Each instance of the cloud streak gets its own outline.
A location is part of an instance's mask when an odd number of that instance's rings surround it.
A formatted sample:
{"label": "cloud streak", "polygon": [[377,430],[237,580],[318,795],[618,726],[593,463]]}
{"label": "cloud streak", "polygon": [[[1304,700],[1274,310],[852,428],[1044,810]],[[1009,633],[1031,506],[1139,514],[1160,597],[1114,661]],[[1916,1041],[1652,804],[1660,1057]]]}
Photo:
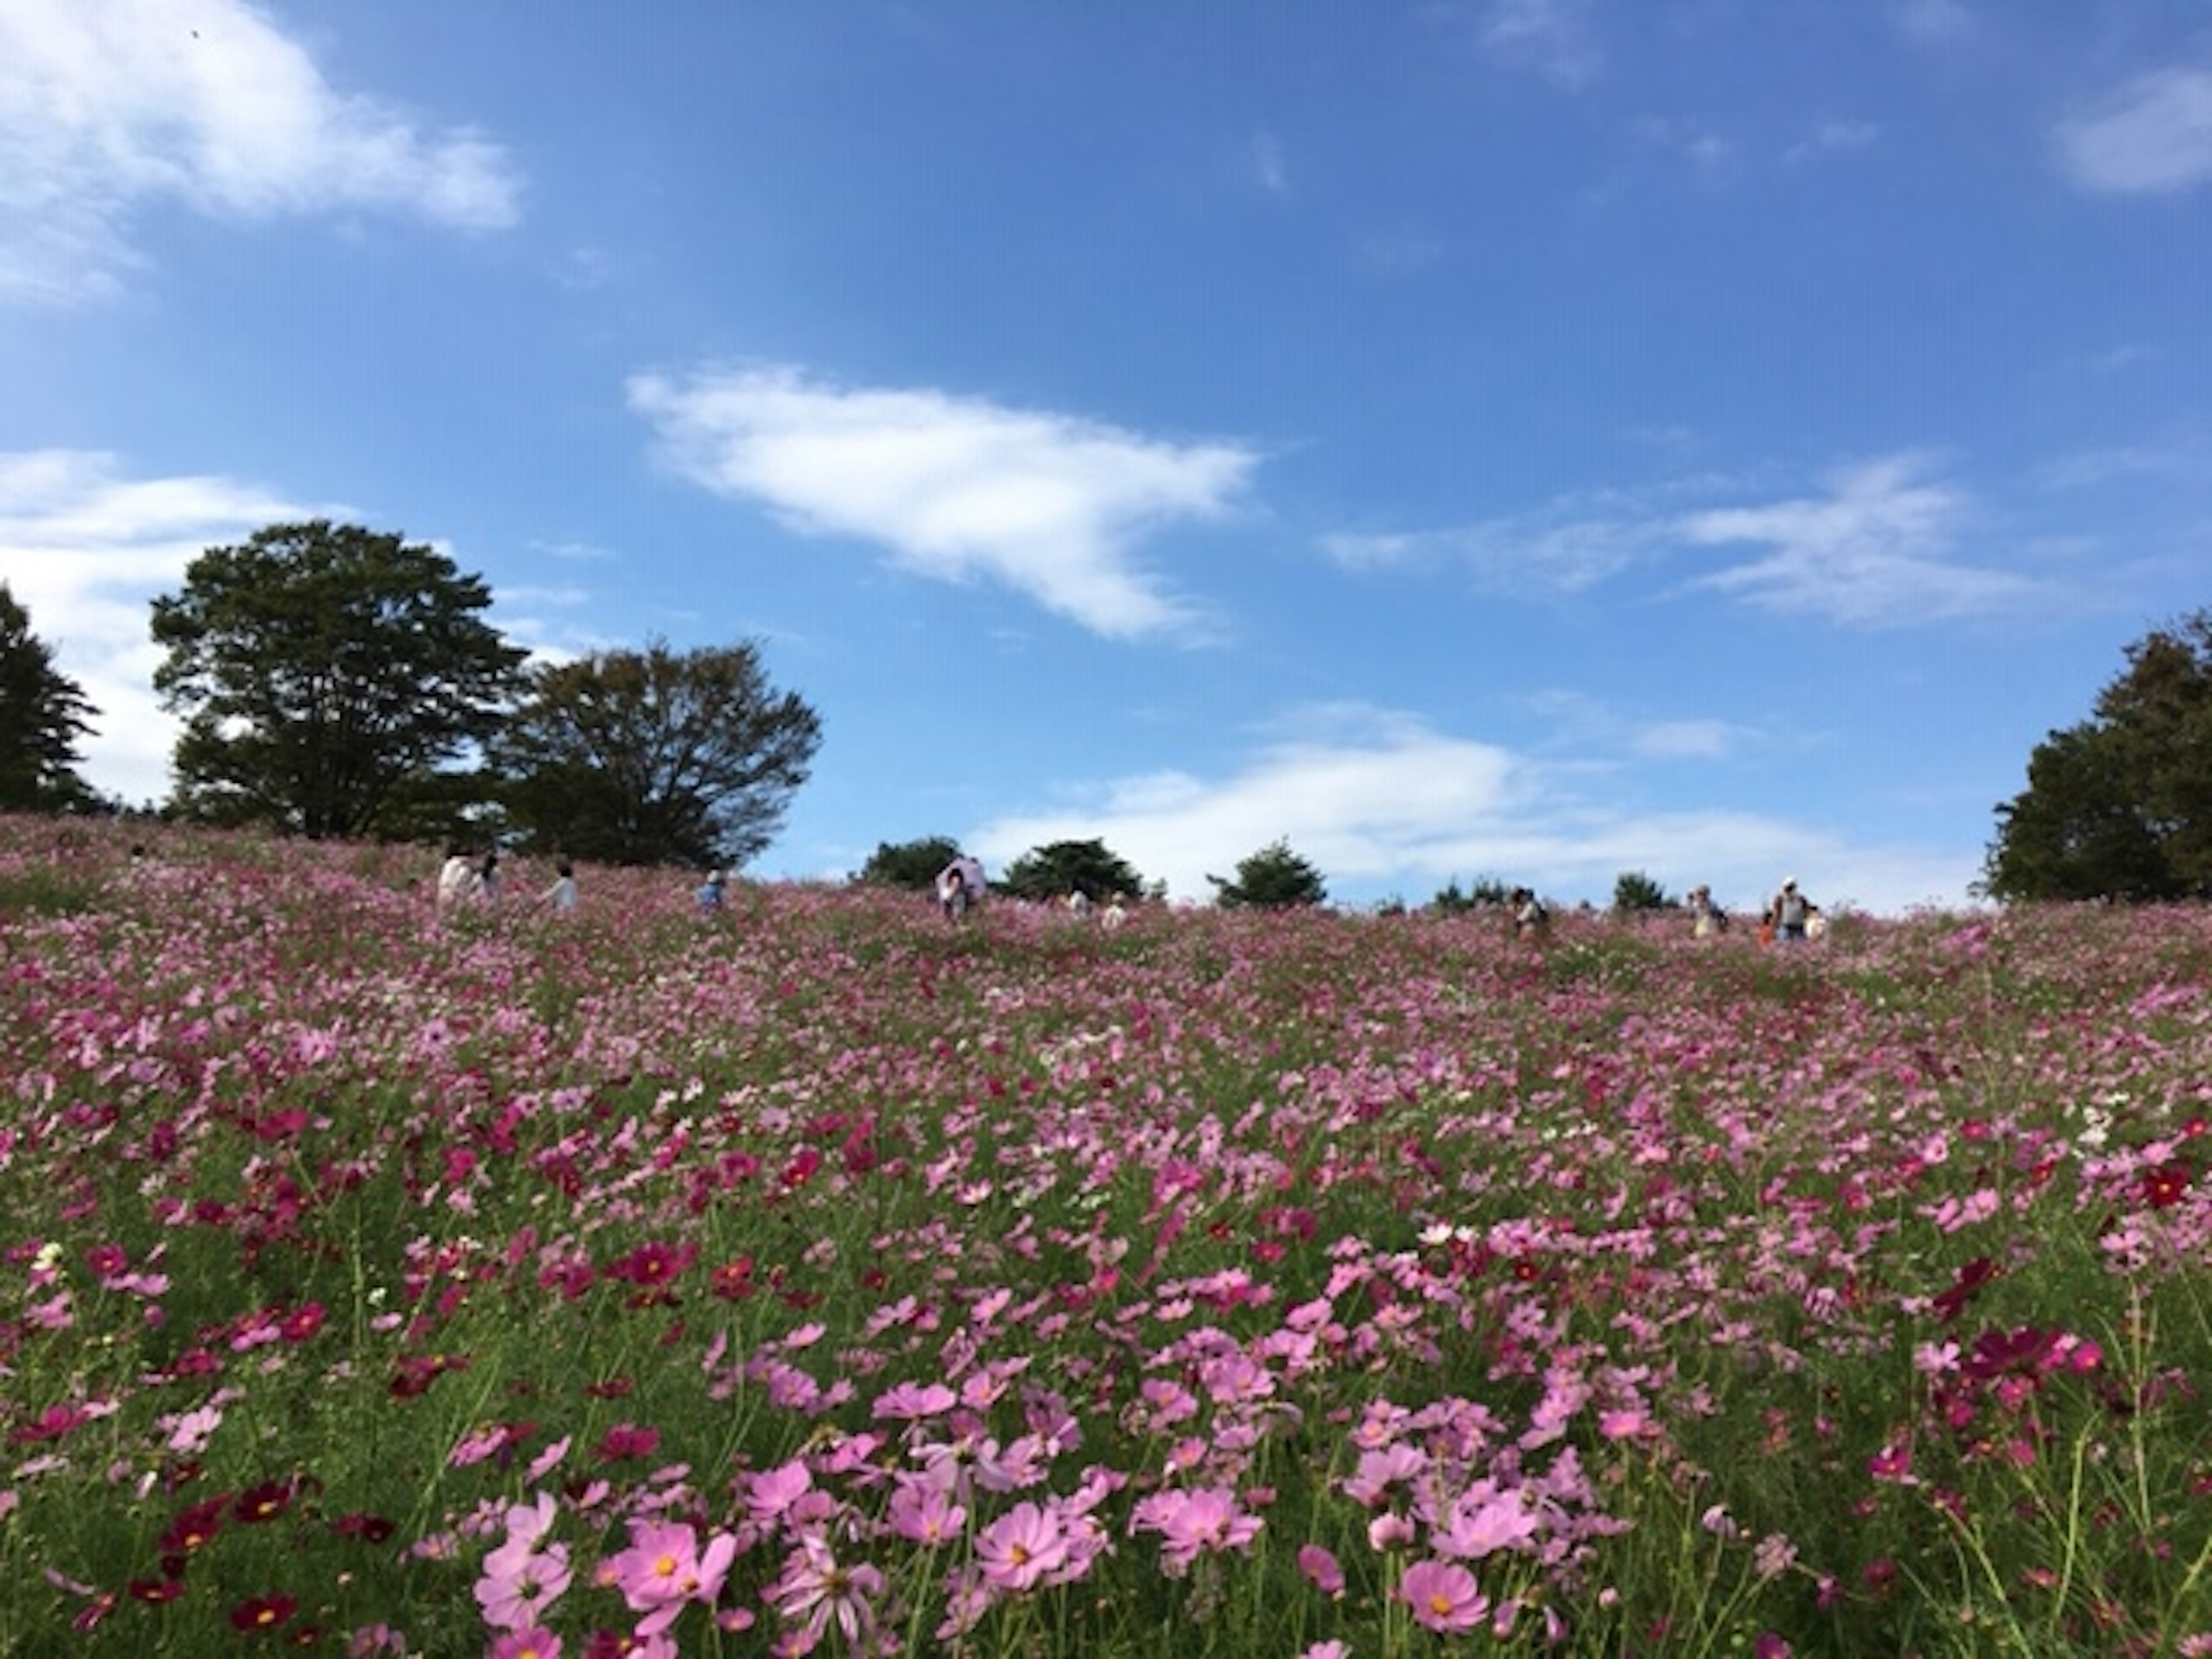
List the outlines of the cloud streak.
{"label": "cloud streak", "polygon": [[1960,558],[1957,549],[1978,514],[1966,491],[1932,478],[1925,458],[1905,453],[1844,470],[1826,479],[1820,492],[1749,505],[1716,505],[1683,512],[1676,501],[1717,488],[1711,481],[1686,480],[1658,492],[1599,492],[1563,498],[1539,511],[1450,528],[1402,532],[1340,532],[1320,538],[1323,553],[1346,570],[1365,573],[1448,568],[1464,570],[1486,592],[1530,600],[1577,596],[1629,574],[1717,550],[1750,546],[1763,552],[1687,578],[1680,590],[1717,592],[1763,611],[1820,617],[1844,626],[1895,626],[2013,612],[2057,595],[2049,582]]}
{"label": "cloud streak", "polygon": [[519,218],[520,184],[503,149],[471,128],[429,130],[379,99],[334,88],[303,48],[246,0],[203,0],[188,9],[158,0],[8,0],[0,14],[0,301],[65,304],[116,289],[124,273],[143,263],[129,242],[130,221],[143,206],[170,200],[205,214],[254,219],[362,209],[405,214],[465,232],[503,229]]}
{"label": "cloud streak", "polygon": [[1199,617],[1136,556],[1144,538],[1173,525],[1221,520],[1238,505],[1260,457],[1235,443],[1175,444],[1068,415],[1018,409],[931,390],[830,386],[789,366],[701,371],[683,378],[641,374],[629,383],[630,405],[654,426],[665,456],[680,475],[715,495],[758,503],[798,534],[854,538],[885,550],[898,567],[933,580],[996,582],[1103,636],[1122,639],[1194,631]]}

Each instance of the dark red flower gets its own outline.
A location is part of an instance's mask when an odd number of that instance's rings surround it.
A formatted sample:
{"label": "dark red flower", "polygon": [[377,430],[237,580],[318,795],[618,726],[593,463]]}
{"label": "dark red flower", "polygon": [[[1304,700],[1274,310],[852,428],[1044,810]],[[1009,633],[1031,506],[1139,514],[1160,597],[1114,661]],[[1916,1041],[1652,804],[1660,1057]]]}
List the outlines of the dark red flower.
{"label": "dark red flower", "polygon": [[227,1493],[201,1502],[179,1512],[159,1539],[156,1548],[165,1555],[187,1556],[211,1541],[221,1528],[230,1500]]}
{"label": "dark red flower", "polygon": [[138,1579],[131,1581],[127,1587],[129,1595],[135,1599],[149,1603],[161,1603],[176,1600],[183,1595],[185,1588],[180,1577],[172,1576],[156,1579]]}
{"label": "dark red flower", "polygon": [[387,1518],[368,1512],[353,1512],[339,1517],[331,1523],[333,1530],[343,1536],[357,1537],[370,1544],[380,1544],[389,1540],[396,1530],[394,1523]]}
{"label": "dark red flower", "polygon": [[270,1595],[249,1598],[235,1605],[229,1613],[229,1623],[240,1632],[256,1632],[274,1631],[288,1621],[298,1607],[296,1597],[278,1591]]}
{"label": "dark red flower", "polygon": [[2153,1208],[2166,1208],[2179,1203],[2186,1194],[2193,1180],[2193,1169],[2187,1160],[2177,1158],[2170,1159],[2143,1172],[2139,1181],[2137,1191],[2140,1200]]}
{"label": "dark red flower", "polygon": [[263,1482],[240,1493],[232,1506],[232,1514],[240,1522],[251,1524],[270,1521],[283,1514],[291,1504],[297,1492],[297,1486],[289,1480]]}
{"label": "dark red flower", "polygon": [[660,1441],[659,1431],[647,1426],[629,1424],[617,1424],[607,1431],[595,1448],[594,1455],[603,1462],[648,1457],[657,1449]]}

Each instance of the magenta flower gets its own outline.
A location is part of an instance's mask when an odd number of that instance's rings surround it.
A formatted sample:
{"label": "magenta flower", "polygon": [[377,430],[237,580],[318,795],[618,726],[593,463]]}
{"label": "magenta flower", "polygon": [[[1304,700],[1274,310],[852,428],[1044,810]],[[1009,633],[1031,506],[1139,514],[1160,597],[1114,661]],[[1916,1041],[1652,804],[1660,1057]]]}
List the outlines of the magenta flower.
{"label": "magenta flower", "polygon": [[561,1638],[542,1626],[533,1626],[527,1629],[504,1634],[495,1639],[489,1651],[488,1659],[562,1659]]}
{"label": "magenta flower", "polygon": [[1416,1622],[1437,1633],[1457,1634],[1474,1629],[1481,1623],[1489,1607],[1488,1598],[1481,1593],[1473,1572],[1457,1564],[1426,1559],[1407,1567],[1401,1578],[1398,1595],[1412,1610]]}
{"label": "magenta flower", "polygon": [[1464,1498],[1453,1504],[1447,1524],[1436,1534],[1433,1543],[1440,1553],[1464,1559],[1480,1559],[1503,1549],[1513,1548],[1529,1540],[1539,1529],[1539,1521],[1516,1490],[1473,1507]]}
{"label": "magenta flower", "polygon": [[1068,1546],[1057,1516],[1033,1503],[1024,1500],[985,1528],[975,1541],[976,1556],[985,1583],[994,1589],[1018,1593],[1028,1590],[1064,1563]]}
{"label": "magenta flower", "polygon": [[1341,1567],[1331,1552],[1320,1545],[1310,1543],[1299,1547],[1296,1559],[1298,1571],[1323,1594],[1334,1598],[1340,1597],[1345,1591],[1346,1581]]}

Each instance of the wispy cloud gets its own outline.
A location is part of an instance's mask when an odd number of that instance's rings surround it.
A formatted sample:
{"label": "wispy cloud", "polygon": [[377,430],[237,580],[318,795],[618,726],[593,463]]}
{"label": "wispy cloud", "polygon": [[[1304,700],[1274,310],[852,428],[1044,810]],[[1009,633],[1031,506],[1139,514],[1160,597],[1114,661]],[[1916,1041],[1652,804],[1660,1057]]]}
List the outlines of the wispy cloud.
{"label": "wispy cloud", "polygon": [[[1677,591],[1717,591],[1759,610],[1820,617],[1844,625],[1900,625],[2012,611],[2056,595],[2048,581],[1963,560],[1958,550],[1978,514],[1966,491],[1931,477],[1928,458],[1909,453],[1884,458],[1832,474],[1817,492],[1746,506],[1741,488],[1721,478],[1686,477],[1656,490],[1591,492],[1563,497],[1538,511],[1444,529],[1397,532],[1341,532],[1322,538],[1321,550],[1345,569],[1362,573],[1463,570],[1486,592],[1522,599],[1578,595],[1638,569],[1652,569],[1705,550],[1751,545],[1765,552],[1691,577]],[[1720,496],[1729,504],[1682,507]]]}
{"label": "wispy cloud", "polygon": [[2057,135],[2063,170],[2079,185],[2096,191],[2128,194],[2162,194],[2184,191],[2212,179],[2212,70],[2173,67],[2142,76],[2113,91],[2098,103],[2060,124]]}
{"label": "wispy cloud", "polygon": [[149,637],[149,605],[154,598],[176,590],[190,562],[208,546],[236,539],[263,526],[332,511],[300,507],[258,486],[220,477],[126,479],[112,455],[51,449],[0,454],[0,575],[31,614],[33,629],[55,649],[58,666],[80,684],[98,711],[95,733],[82,744],[87,775],[95,785],[134,803],[164,796],[176,724],[161,711],[150,684],[161,655]]}
{"label": "wispy cloud", "polygon": [[1322,551],[1351,571],[1419,570],[1440,568],[1465,570],[1485,591],[1511,597],[1533,598],[1579,593],[1617,575],[1656,554],[1664,543],[1664,524],[1637,501],[1599,494],[1562,498],[1537,511],[1449,528],[1407,532],[1340,532],[1322,538]]}
{"label": "wispy cloud", "polygon": [[1875,143],[1880,131],[1875,124],[1864,121],[1836,120],[1822,123],[1809,137],[1788,149],[1784,156],[1785,162],[1797,164],[1828,155],[1864,149]]}
{"label": "wispy cloud", "polygon": [[854,537],[887,550],[902,568],[939,580],[995,580],[1101,635],[1121,639],[1193,629],[1199,618],[1136,556],[1144,538],[1172,524],[1221,519],[1238,504],[1260,456],[1237,443],[1176,444],[1065,414],[1018,409],[936,391],[827,385],[792,367],[704,370],[680,379],[641,374],[629,383],[631,405],[653,423],[669,461],[685,477],[720,495],[759,502],[799,533]]}
{"label": "wispy cloud", "polygon": [[0,300],[65,303],[112,289],[140,259],[128,237],[132,216],[148,204],[170,200],[202,212],[252,218],[363,209],[403,212],[466,231],[503,228],[519,217],[520,182],[503,149],[471,128],[428,129],[387,103],[331,86],[306,50],[247,0],[198,0],[190,7],[148,0],[7,0],[0,14]]}
{"label": "wispy cloud", "polygon": [[1960,0],[1897,0],[1889,11],[1894,24],[1908,40],[1923,46],[1939,46],[1962,40],[1974,33],[1978,22],[1972,11]]}
{"label": "wispy cloud", "polygon": [[1589,0],[1489,0],[1479,24],[1479,37],[1486,50],[1503,62],[1533,70],[1564,87],[1579,88],[1595,78],[1601,69],[1602,53],[1589,17]]}
{"label": "wispy cloud", "polygon": [[1958,562],[1952,555],[1972,507],[1964,491],[1927,478],[1924,458],[1899,454],[1848,470],[1832,477],[1826,494],[1749,507],[1729,507],[1693,513],[1676,521],[1674,533],[1690,544],[1710,547],[1750,544],[1768,549],[1764,556],[1697,577],[1690,586],[1727,592],[1765,611],[1819,616],[1844,624],[1893,625],[2015,610],[2053,595],[2049,584],[2004,570]]}
{"label": "wispy cloud", "polygon": [[1249,142],[1249,158],[1254,174],[1262,189],[1273,195],[1287,196],[1291,189],[1283,147],[1278,137],[1270,131],[1262,130],[1254,133]]}
{"label": "wispy cloud", "polygon": [[1759,815],[1717,811],[1633,815],[1584,794],[1571,769],[1540,764],[1491,743],[1440,732],[1415,716],[1358,705],[1304,710],[1224,775],[1210,779],[1181,772],[1129,777],[1074,788],[1073,804],[998,817],[962,840],[999,867],[1032,848],[1057,840],[1100,838],[1179,899],[1209,897],[1208,875],[1231,876],[1238,860],[1279,837],[1316,864],[1340,897],[1395,892],[1417,903],[1448,882],[1489,876],[1530,882],[1553,894],[1607,896],[1621,871],[1640,869],[1677,891],[1702,880],[1753,904],[1784,868],[1822,872],[1821,898],[1892,910],[1932,900],[1960,902],[1976,867],[1975,855],[1896,848],[1852,848],[1830,833]]}
{"label": "wispy cloud", "polygon": [[2157,441],[2081,452],[2061,458],[2041,471],[2041,482],[2057,489],[2091,488],[2121,480],[2151,480],[2177,485],[2199,487],[2212,485],[2212,437],[2198,434]]}

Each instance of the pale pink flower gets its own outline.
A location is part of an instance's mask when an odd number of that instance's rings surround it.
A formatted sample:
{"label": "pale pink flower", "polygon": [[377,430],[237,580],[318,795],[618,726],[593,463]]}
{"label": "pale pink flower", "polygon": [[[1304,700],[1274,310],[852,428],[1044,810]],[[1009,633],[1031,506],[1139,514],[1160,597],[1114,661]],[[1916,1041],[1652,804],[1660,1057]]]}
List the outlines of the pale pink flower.
{"label": "pale pink flower", "polygon": [[1261,1519],[1241,1510],[1233,1494],[1218,1487],[1191,1491],[1170,1490],[1152,1495],[1139,1502],[1132,1518],[1132,1530],[1155,1530],[1162,1535],[1162,1568],[1173,1577],[1186,1570],[1200,1553],[1247,1549],[1264,1525]]}
{"label": "pale pink flower", "polygon": [[827,1541],[811,1533],[802,1537],[787,1559],[784,1574],[769,1591],[769,1598],[785,1620],[804,1620],[795,1635],[802,1644],[799,1650],[810,1650],[835,1622],[848,1650],[862,1641],[875,1627],[874,1600],[883,1595],[886,1582],[881,1571],[865,1564],[849,1568],[841,1565]]}
{"label": "pale pink flower", "polygon": [[1018,1593],[1030,1589],[1065,1562],[1067,1544],[1057,1516],[1033,1503],[1023,1501],[988,1526],[976,1539],[975,1555],[985,1583],[994,1589]]}
{"label": "pale pink flower", "polygon": [[966,1522],[966,1510],[947,1491],[909,1478],[902,1478],[887,1506],[886,1522],[896,1534],[912,1542],[936,1546],[958,1536]]}
{"label": "pale pink flower", "polygon": [[1456,1635],[1480,1626],[1490,1605],[1470,1571],[1456,1564],[1427,1559],[1407,1567],[1400,1582],[1399,1596],[1412,1610],[1415,1622],[1440,1633]]}

